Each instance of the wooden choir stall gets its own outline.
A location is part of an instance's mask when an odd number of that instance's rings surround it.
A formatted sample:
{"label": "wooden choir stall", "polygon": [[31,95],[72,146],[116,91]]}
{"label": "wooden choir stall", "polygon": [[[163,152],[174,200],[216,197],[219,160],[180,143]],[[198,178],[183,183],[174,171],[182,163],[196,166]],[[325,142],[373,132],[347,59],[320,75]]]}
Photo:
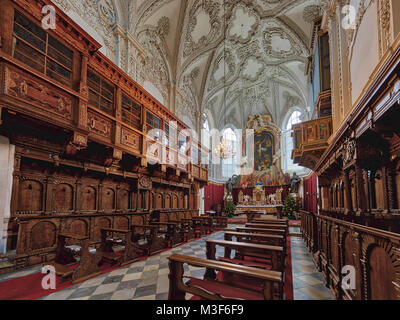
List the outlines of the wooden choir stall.
{"label": "wooden choir stall", "polygon": [[[148,255],[194,238],[199,213],[198,192],[208,181],[208,167],[199,162],[209,151],[190,135],[190,128],[181,121],[99,51],[101,46],[63,12],[57,8],[57,29],[41,29],[41,7],[52,2],[45,0],[0,0],[0,134],[6,136],[15,147],[15,155],[10,218],[8,225],[7,251],[16,251],[15,264],[18,269],[36,265],[54,263],[58,274],[72,273],[73,282],[98,274],[98,264],[109,262],[123,265],[133,262],[141,255]],[[165,217],[163,221],[155,222],[150,220],[151,212],[159,210]],[[73,255],[80,255],[79,266],[73,270],[66,270],[69,264],[74,263]],[[161,130],[162,136],[152,135],[153,129]],[[79,245],[79,251],[73,252],[70,245]],[[211,233],[212,227],[208,221],[206,231]]]}

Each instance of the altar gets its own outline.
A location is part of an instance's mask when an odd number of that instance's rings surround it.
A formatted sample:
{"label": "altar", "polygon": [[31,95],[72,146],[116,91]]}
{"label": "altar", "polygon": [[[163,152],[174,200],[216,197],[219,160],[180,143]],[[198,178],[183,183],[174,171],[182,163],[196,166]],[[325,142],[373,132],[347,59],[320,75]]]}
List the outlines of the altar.
{"label": "altar", "polygon": [[283,205],[282,204],[278,204],[276,205],[237,205],[236,208],[236,212],[237,214],[242,213],[246,214],[248,222],[252,221],[257,215],[262,215],[264,214],[277,216],[278,220],[282,218]]}

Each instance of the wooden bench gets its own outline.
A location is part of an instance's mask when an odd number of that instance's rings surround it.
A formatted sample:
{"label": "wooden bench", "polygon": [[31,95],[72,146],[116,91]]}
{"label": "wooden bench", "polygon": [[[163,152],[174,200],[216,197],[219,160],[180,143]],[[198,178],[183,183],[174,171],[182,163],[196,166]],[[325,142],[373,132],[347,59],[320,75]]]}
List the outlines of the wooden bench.
{"label": "wooden bench", "polygon": [[184,241],[180,238],[178,233],[177,230],[177,223],[173,222],[151,222],[148,224],[159,227],[158,228],[158,234],[164,234],[164,247],[171,247]]}
{"label": "wooden bench", "polygon": [[[284,272],[285,266],[285,256],[283,247],[279,246],[274,246],[254,243],[250,243],[221,240],[214,240],[208,239],[206,242],[206,259],[217,260],[216,253],[216,247],[220,246],[224,247],[224,256],[222,260],[226,262],[232,261],[232,263],[239,263],[248,266],[259,267],[276,271]],[[233,260],[231,257],[232,250],[235,250],[235,257]],[[245,257],[258,258],[251,260],[246,260]],[[209,271],[207,269],[207,276]]]}
{"label": "wooden bench", "polygon": [[249,222],[253,223],[266,224],[271,224],[284,225],[288,226],[288,220],[284,219],[253,219],[253,220]]}
{"label": "wooden bench", "polygon": [[[99,267],[99,263],[101,260],[101,255],[93,248],[89,248],[90,242],[89,237],[66,232],[61,232],[58,236],[58,243],[55,260],[54,262],[46,263],[46,265],[52,265],[55,269],[56,275],[60,276],[65,280],[70,277],[72,278],[72,283],[74,284],[83,281],[101,274],[101,271]],[[80,246],[66,246],[66,239],[71,239],[80,242]],[[79,255],[80,257],[79,265],[74,268],[70,267],[76,262],[75,255]]]}
{"label": "wooden bench", "polygon": [[234,237],[238,242],[252,242],[271,245],[276,246],[282,246],[286,255],[286,239],[283,235],[271,234],[265,234],[249,233],[230,231],[224,233],[224,239],[228,241],[232,241]]}
{"label": "wooden bench", "polygon": [[170,213],[172,214],[168,216],[168,222],[176,223],[177,225],[177,233],[180,240],[181,238],[181,242],[185,241],[189,241],[195,238],[195,233],[193,229],[193,224],[191,219],[186,219],[184,213],[180,211],[180,215],[179,213]]}
{"label": "wooden bench", "polygon": [[[139,259],[137,252],[139,247],[137,242],[132,241],[132,231],[130,230],[110,228],[101,228],[101,246],[100,250],[102,257],[106,260],[111,261],[112,264],[119,262],[120,266],[124,266],[133,263]],[[123,255],[119,255],[114,252],[113,247],[117,245],[124,245],[124,250]],[[121,235],[123,237],[115,237],[115,234]]]}
{"label": "wooden bench", "polygon": [[195,232],[199,237],[205,236],[207,232],[206,225],[206,221],[203,219],[199,217],[194,217],[190,220],[192,220],[192,225]]}
{"label": "wooden bench", "polygon": [[205,217],[210,218],[212,219],[213,227],[214,230],[219,230],[227,227],[228,219],[227,217],[214,216],[210,216],[206,215],[208,216],[202,216]]}
{"label": "wooden bench", "polygon": [[[237,265],[220,261],[203,259],[195,257],[180,255],[175,254],[169,257],[169,266],[170,270],[169,277],[169,289],[168,300],[185,300],[186,292],[206,300],[242,300],[246,299],[253,300],[278,300],[282,297],[279,291],[282,286],[282,275],[280,272]],[[225,273],[230,276],[243,276],[261,283],[260,287],[255,289],[233,283],[227,282],[216,281],[216,278],[206,278],[202,279],[192,278],[188,281],[184,283],[184,263],[191,266],[210,269]]]}
{"label": "wooden bench", "polygon": [[[138,243],[138,247],[142,250],[145,255],[148,255],[159,252],[163,250],[165,246],[165,240],[158,235],[159,226],[153,225],[146,225],[134,224],[130,227],[132,231],[132,241]],[[139,241],[143,239],[147,242],[144,244],[139,244]]]}
{"label": "wooden bench", "polygon": [[[256,233],[275,234],[279,234],[284,236],[286,235],[286,231],[284,229],[266,228],[261,228],[243,227],[236,227],[236,231],[250,233]],[[231,231],[233,230],[228,230]]]}
{"label": "wooden bench", "polygon": [[273,229],[284,230],[285,232],[285,237],[288,233],[288,227],[283,225],[267,224],[248,223],[247,223],[246,222],[245,227],[254,228],[269,229]]}

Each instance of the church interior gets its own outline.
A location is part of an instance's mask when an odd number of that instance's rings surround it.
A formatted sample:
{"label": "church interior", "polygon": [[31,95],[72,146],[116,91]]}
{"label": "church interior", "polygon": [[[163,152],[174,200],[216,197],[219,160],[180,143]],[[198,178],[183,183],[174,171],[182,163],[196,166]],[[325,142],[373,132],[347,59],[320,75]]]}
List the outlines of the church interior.
{"label": "church interior", "polygon": [[400,300],[400,31],[400,0],[0,0],[0,300]]}

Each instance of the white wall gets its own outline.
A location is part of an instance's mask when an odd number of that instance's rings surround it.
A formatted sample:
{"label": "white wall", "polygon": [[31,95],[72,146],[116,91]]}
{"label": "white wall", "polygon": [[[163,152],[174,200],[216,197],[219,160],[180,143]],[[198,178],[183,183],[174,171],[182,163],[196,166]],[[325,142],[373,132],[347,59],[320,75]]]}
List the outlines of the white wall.
{"label": "white wall", "polygon": [[7,237],[7,229],[8,223],[10,216],[10,208],[12,188],[13,176],[13,171],[15,150],[15,146],[10,144],[8,138],[0,136],[0,254],[5,253],[6,249]]}
{"label": "white wall", "polygon": [[371,75],[379,61],[378,22],[377,1],[374,1],[364,14],[362,21],[358,30],[353,48],[350,65],[352,88],[352,101],[353,105],[363,93],[364,88],[368,82]]}

